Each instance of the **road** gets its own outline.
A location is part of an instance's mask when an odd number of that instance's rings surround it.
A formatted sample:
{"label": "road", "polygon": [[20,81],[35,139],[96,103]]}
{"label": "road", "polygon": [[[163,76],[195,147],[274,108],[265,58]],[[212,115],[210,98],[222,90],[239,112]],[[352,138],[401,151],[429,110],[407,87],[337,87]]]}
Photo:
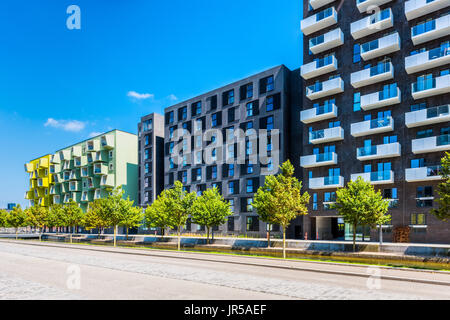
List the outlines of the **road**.
{"label": "road", "polygon": [[[236,300],[247,299],[264,300],[287,299],[450,299],[450,273],[436,273],[373,267],[288,260],[204,254],[205,253],[182,253],[169,251],[98,247],[93,246],[40,243],[36,241],[17,241],[1,240],[0,245],[0,299],[149,299]],[[406,281],[408,278],[428,283]]]}

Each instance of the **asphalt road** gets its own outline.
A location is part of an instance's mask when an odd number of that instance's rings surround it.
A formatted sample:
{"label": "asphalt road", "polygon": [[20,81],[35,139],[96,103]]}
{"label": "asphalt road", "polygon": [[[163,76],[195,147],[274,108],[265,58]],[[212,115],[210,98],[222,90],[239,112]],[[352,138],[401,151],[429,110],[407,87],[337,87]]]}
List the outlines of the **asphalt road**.
{"label": "asphalt road", "polygon": [[[150,250],[144,250],[44,243],[32,241],[4,241],[0,242],[0,299],[191,299],[198,300],[217,299],[221,300],[262,299],[450,299],[450,273],[438,273],[348,265],[260,258]],[[420,282],[412,282],[407,279],[412,279]]]}

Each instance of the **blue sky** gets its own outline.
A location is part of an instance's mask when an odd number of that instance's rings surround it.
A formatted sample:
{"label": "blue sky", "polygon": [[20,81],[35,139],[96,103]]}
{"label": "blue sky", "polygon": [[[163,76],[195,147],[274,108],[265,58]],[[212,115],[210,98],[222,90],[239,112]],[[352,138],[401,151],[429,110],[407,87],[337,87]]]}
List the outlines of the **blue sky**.
{"label": "blue sky", "polygon": [[[29,160],[87,138],[93,134],[116,128],[135,133],[140,117],[151,112],[162,112],[165,107],[279,64],[295,70],[301,63],[300,17],[301,19],[301,0],[189,0],[154,1],[150,0],[49,0],[35,1],[3,0],[0,15],[0,38],[2,42],[0,53],[0,172],[2,179],[0,186],[0,209],[10,202],[27,204],[23,197],[29,180],[22,165]],[[72,3],[81,8],[81,30],[70,30],[66,28],[67,8]]]}

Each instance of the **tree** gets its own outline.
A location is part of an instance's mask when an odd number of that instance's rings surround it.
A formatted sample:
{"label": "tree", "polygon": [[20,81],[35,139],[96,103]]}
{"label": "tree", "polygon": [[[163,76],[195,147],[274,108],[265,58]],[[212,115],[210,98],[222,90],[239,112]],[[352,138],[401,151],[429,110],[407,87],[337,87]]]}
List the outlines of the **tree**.
{"label": "tree", "polygon": [[36,204],[26,210],[25,211],[27,215],[27,220],[29,225],[39,229],[39,242],[40,240],[41,242],[43,229],[46,225],[47,221],[49,212],[48,208],[40,206]]}
{"label": "tree", "polygon": [[144,218],[144,215],[141,208],[139,207],[133,206],[133,201],[130,201],[131,205],[124,207],[124,213],[123,218],[120,224],[126,228],[126,240],[128,240],[128,234],[129,228],[135,228],[141,226]]}
{"label": "tree", "polygon": [[52,228],[58,228],[64,226],[65,221],[64,218],[64,213],[63,206],[60,204],[54,204],[50,206],[49,211],[47,218],[47,221],[46,226]]}
{"label": "tree", "polygon": [[165,229],[171,226],[173,222],[171,216],[174,206],[169,192],[170,188],[162,191],[155,201],[151,205],[146,208],[145,213],[146,226],[153,228],[160,228],[162,232],[163,237],[165,233]]}
{"label": "tree", "polygon": [[283,236],[283,258],[286,258],[286,230],[292,220],[298,216],[308,214],[307,207],[310,197],[308,192],[301,194],[302,182],[294,177],[294,168],[290,161],[288,160],[280,166],[281,173],[275,176],[271,175],[266,177],[264,185],[257,190],[252,205],[256,208],[261,220],[271,224],[278,224],[282,228]]}
{"label": "tree", "polygon": [[64,219],[64,225],[71,228],[70,239],[70,243],[72,243],[72,237],[75,228],[82,224],[84,214],[82,210],[76,202],[71,199],[68,204],[64,205],[62,211],[63,211]]}
{"label": "tree", "polygon": [[0,209],[0,227],[2,228],[6,228],[7,226],[7,219],[6,221],[8,213],[6,210]]}
{"label": "tree", "polygon": [[438,202],[438,209],[432,209],[431,212],[434,215],[439,219],[443,221],[446,221],[450,219],[450,153],[446,151],[446,155],[441,159],[441,165],[440,174],[443,180],[438,186],[438,191],[439,197],[436,201]]}
{"label": "tree", "polygon": [[230,207],[230,203],[224,200],[223,196],[219,192],[218,188],[216,187],[205,190],[201,196],[196,198],[192,205],[191,212],[192,218],[194,223],[201,225],[206,227],[207,233],[207,241],[209,244],[209,236],[211,228],[225,223],[228,216],[232,214]]}
{"label": "tree", "polygon": [[345,222],[353,226],[353,251],[356,251],[356,230],[357,226],[368,226],[373,227],[384,224],[390,220],[390,215],[386,215],[389,206],[389,202],[383,198],[380,191],[376,192],[373,186],[368,182],[363,180],[361,176],[355,181],[350,181],[346,187],[338,189],[336,192],[336,202],[333,206],[343,218]]}
{"label": "tree", "polygon": [[27,223],[27,216],[25,212],[22,209],[20,205],[17,205],[17,206],[13,208],[13,210],[6,214],[6,225],[15,229],[16,241],[18,238],[18,228],[23,227],[25,227]]}
{"label": "tree", "polygon": [[102,219],[108,222],[108,225],[114,227],[114,247],[116,247],[117,241],[117,227],[121,224],[127,211],[132,205],[134,203],[127,198],[127,200],[123,199],[124,191],[121,186],[114,188],[106,199],[105,206],[104,210],[102,210]]}
{"label": "tree", "polygon": [[100,237],[100,234],[103,232],[104,228],[108,227],[108,221],[104,219],[105,215],[103,210],[107,210],[106,203],[106,199],[97,199],[90,203],[87,211],[83,218],[82,224],[87,230],[98,229],[98,237]]}

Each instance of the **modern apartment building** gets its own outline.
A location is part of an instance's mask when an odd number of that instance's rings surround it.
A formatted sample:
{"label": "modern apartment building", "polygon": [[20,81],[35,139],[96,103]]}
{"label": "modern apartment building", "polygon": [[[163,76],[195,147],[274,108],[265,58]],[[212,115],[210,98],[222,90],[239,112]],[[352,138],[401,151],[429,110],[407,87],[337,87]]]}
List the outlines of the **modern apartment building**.
{"label": "modern apartment building", "polygon": [[[260,221],[252,205],[253,195],[264,182],[265,174],[278,172],[278,167],[295,149],[288,148],[291,119],[291,112],[300,112],[297,107],[291,108],[292,94],[289,86],[294,80],[299,81],[298,71],[294,73],[284,66],[279,66],[166,108],[164,118],[164,135],[156,133],[156,122],[151,129],[155,134],[150,134],[148,145],[143,142],[147,136],[145,132],[145,121],[157,119],[155,114],[144,117],[139,125],[140,138],[141,188],[141,203],[148,204],[156,195],[151,188],[157,182],[151,172],[159,157],[155,150],[149,152],[147,161],[146,151],[163,136],[164,175],[163,188],[170,188],[176,180],[182,181],[187,191],[194,191],[199,194],[208,188],[217,187],[231,204],[233,214],[225,225],[219,227],[217,231],[225,233],[266,234],[266,224]],[[201,227],[187,222],[187,232],[202,231]],[[146,180],[141,180],[148,177],[150,181],[145,187]],[[147,189],[152,191],[146,195]]]}
{"label": "modern apartment building", "polygon": [[140,206],[145,208],[154,201],[164,188],[164,115],[153,113],[143,117],[138,125],[138,134],[139,138],[138,145],[138,156],[139,172],[138,181],[139,191],[138,195],[139,199],[138,202]]}
{"label": "modern apartment building", "polygon": [[[336,189],[359,177],[371,182],[390,202],[391,223],[383,227],[384,240],[391,241],[399,227],[410,227],[410,242],[450,242],[450,224],[438,220],[429,212],[435,205],[437,186],[440,181],[440,160],[450,148],[450,48],[450,0],[411,0],[407,1],[371,0],[332,1],[327,0],[304,0],[304,18],[300,24],[304,37],[304,59],[300,74],[304,80],[302,108],[300,119],[303,129],[303,148],[300,160],[305,183],[311,196],[310,214],[303,219],[304,229],[310,239],[345,239],[352,231],[329,205],[335,201]],[[378,240],[378,230],[357,230],[367,240]]]}
{"label": "modern apartment building", "polygon": [[29,200],[30,206],[39,205],[39,206],[48,207],[51,202],[50,191],[50,186],[53,176],[49,171],[50,159],[51,155],[45,155],[45,156],[32,160],[25,164],[25,170],[29,175],[29,190],[25,194],[25,199]]}
{"label": "modern apartment building", "polygon": [[96,199],[106,197],[111,189],[122,185],[126,196],[137,203],[138,197],[138,156],[138,140],[136,135],[118,130],[113,130],[62,149],[26,164],[26,171],[30,173],[30,190],[25,197],[30,200],[30,205],[34,205],[37,200],[40,205],[47,206],[54,204],[66,204],[72,200],[78,203],[83,210],[87,209],[89,203]]}

